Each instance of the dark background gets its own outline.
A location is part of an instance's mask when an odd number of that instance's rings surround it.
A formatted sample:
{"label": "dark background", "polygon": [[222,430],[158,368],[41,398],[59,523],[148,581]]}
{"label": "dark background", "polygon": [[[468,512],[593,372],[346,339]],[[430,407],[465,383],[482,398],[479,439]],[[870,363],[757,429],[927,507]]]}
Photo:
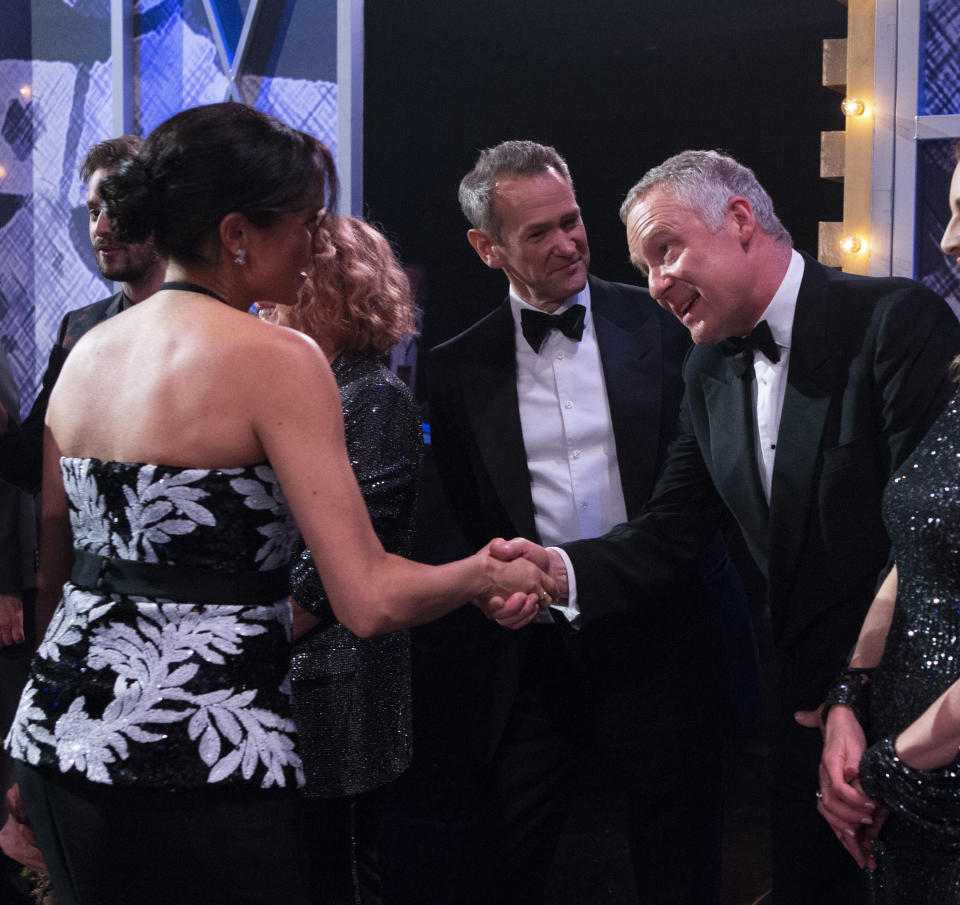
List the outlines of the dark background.
{"label": "dark background", "polygon": [[602,0],[590,4],[565,0],[486,0],[482,4],[445,0],[366,0],[364,197],[366,214],[392,238],[404,263],[421,265],[427,273],[423,345],[427,349],[465,328],[494,307],[507,294],[504,275],[487,269],[466,242],[467,225],[455,198],[460,178],[471,168],[479,150],[505,139],[527,138],[556,146],[570,165],[590,240],[593,272],[607,279],[638,282],[630,265],[618,209],[623,196],[647,169],[683,148],[723,148],[754,169],[798,247],[816,254],[817,221],[842,219],[842,186],[819,178],[820,131],[844,128],[837,94],[821,86],[822,40],[846,35],[846,7],[835,0]]}

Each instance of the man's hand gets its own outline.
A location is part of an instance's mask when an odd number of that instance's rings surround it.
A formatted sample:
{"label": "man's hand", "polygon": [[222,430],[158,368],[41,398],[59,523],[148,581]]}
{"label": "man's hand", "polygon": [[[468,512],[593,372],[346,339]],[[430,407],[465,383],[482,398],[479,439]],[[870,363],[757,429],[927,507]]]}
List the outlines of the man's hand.
{"label": "man's hand", "polygon": [[0,437],[7,433],[9,426],[9,415],[4,405],[0,401]]}
{"label": "man's hand", "polygon": [[568,575],[563,560],[556,551],[547,549],[527,539],[518,537],[508,541],[497,538],[489,544],[490,554],[505,561],[510,561],[521,556],[538,566],[543,571],[556,583],[557,591],[556,601],[566,599],[569,594]]}
{"label": "man's hand", "polygon": [[866,747],[865,735],[851,708],[843,705],[836,705],[830,708],[824,732],[823,753],[819,770],[820,780],[817,808],[861,868],[875,869],[876,863],[872,853],[872,844],[885,818],[885,812],[878,810],[874,802],[867,797],[859,783],[859,764]]}
{"label": "man's hand", "polygon": [[0,594],[0,647],[24,642],[23,615],[23,609],[21,597],[17,594]]}
{"label": "man's hand", "polygon": [[[558,584],[545,572],[535,560],[521,556],[522,550],[520,545],[508,546],[506,541],[497,538],[475,555],[487,558],[486,568],[490,576],[490,591],[474,601],[487,617],[508,628],[518,629],[528,624],[540,610],[548,606],[558,598]],[[495,545],[500,550],[499,556],[493,553]]]}

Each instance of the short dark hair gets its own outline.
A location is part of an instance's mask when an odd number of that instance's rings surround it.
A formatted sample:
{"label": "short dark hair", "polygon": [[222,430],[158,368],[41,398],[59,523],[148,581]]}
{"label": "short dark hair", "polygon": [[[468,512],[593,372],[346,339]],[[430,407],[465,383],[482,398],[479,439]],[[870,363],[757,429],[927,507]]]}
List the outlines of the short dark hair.
{"label": "short dark hair", "polygon": [[102,169],[113,171],[123,163],[137,157],[143,144],[143,139],[139,136],[130,134],[102,141],[91,146],[80,166],[80,178],[84,183],[88,183],[96,171]]}
{"label": "short dark hair", "polygon": [[497,180],[504,176],[536,176],[552,168],[558,172],[573,190],[573,183],[566,161],[553,147],[526,140],[511,140],[483,150],[472,169],[462,180],[459,187],[458,198],[463,213],[474,228],[483,230],[497,242],[500,238],[500,220],[496,213],[493,196]]}
{"label": "short dark hair", "polygon": [[145,140],[139,156],[121,164],[100,184],[105,212],[119,240],[138,243],[153,234],[160,255],[185,263],[207,263],[219,224],[228,213],[239,212],[257,227],[269,227],[284,214],[312,204],[332,209],[336,202],[336,175],[331,153],[319,140],[298,131],[268,115],[240,103],[228,102],[187,109],[160,124]]}

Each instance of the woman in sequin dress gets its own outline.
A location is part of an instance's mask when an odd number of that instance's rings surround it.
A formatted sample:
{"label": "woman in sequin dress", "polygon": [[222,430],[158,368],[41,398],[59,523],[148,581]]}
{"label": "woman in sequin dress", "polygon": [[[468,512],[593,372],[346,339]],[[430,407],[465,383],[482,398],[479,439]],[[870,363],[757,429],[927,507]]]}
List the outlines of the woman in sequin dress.
{"label": "woman in sequin dress", "polygon": [[[819,808],[858,864],[871,870],[877,905],[946,905],[960,902],[960,589],[960,389],[914,452],[889,482],[884,498],[884,513],[896,564],[880,589],[867,616],[848,668],[827,696]],[[960,143],[950,191],[951,219],[940,245],[960,264]]]}
{"label": "woman in sequin dress", "polygon": [[529,564],[496,562],[486,551],[435,569],[386,554],[373,531],[344,447],[340,399],[326,360],[314,341],[292,330],[267,329],[246,312],[258,298],[295,301],[335,179],[330,154],[320,143],[245,105],[226,103],[184,111],[153,130],[136,159],[122,165],[100,185],[106,214],[118,236],[137,242],[152,234],[168,265],[160,292],[87,333],[71,352],[50,398],[44,444],[42,557],[37,611],[50,621],[7,742],[17,765],[21,793],[62,905],[308,903],[310,874],[302,846],[301,768],[289,706],[289,569],[298,527],[321,569],[335,617],[363,637],[425,621],[475,598],[496,618],[523,619],[549,590]]}
{"label": "woman in sequin dress", "polygon": [[[377,850],[384,787],[407,769],[411,755],[411,690],[409,633],[405,630],[363,640],[339,623],[326,627],[316,623],[329,604],[309,551],[302,545],[292,573],[295,638],[292,665],[293,709],[306,778],[306,821],[311,838],[310,851],[317,871],[316,902],[326,905],[370,905],[381,902]],[[422,446],[420,418],[409,388],[384,365],[384,357],[401,338],[417,329],[410,284],[383,235],[358,218],[342,217],[319,231],[313,271],[294,306],[258,303],[260,318],[299,329],[317,341],[330,362],[343,405],[346,445],[351,463],[377,535],[389,553],[410,556]]]}

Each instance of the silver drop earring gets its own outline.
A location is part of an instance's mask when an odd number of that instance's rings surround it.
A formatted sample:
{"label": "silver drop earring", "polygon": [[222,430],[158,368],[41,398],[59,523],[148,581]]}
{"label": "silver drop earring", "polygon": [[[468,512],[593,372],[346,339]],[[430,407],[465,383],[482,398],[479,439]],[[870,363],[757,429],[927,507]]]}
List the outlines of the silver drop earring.
{"label": "silver drop earring", "polygon": [[242,266],[245,262],[245,249],[239,248],[235,255],[234,262],[235,263]]}

